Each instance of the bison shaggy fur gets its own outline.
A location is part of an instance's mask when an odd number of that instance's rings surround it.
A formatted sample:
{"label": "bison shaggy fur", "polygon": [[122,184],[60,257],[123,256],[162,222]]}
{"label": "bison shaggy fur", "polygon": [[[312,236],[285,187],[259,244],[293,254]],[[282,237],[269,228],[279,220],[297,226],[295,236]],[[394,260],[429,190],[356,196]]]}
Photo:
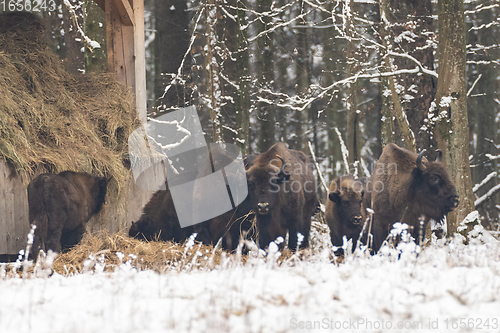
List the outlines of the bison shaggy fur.
{"label": "bison shaggy fur", "polygon": [[168,189],[155,192],[147,204],[143,207],[143,212],[140,218],[137,222],[133,222],[129,230],[129,236],[140,240],[149,241],[166,241],[183,242],[186,238],[190,236],[193,231],[192,227],[181,228],[175,209],[171,193]]}
{"label": "bison shaggy fur", "polygon": [[[395,222],[406,223],[409,227],[412,236],[418,243],[421,227],[425,233],[428,220],[442,221],[447,214],[458,206],[459,202],[455,187],[444,165],[441,161],[441,152],[439,151],[437,161],[429,161],[423,156],[424,150],[420,155],[399,147],[393,143],[385,146],[370,178],[368,193],[365,197],[364,202],[367,207],[371,207],[374,211],[373,220],[373,250],[377,252],[389,234]],[[420,227],[419,217],[423,217],[424,225]]]}
{"label": "bison shaggy fur", "polygon": [[304,236],[301,247],[308,247],[311,222],[311,217],[316,210],[317,200],[315,179],[310,164],[309,158],[302,152],[290,149],[283,143],[279,142],[274,145],[267,151],[261,154],[254,160],[254,164],[247,171],[247,178],[249,189],[248,203],[256,215],[259,246],[264,248],[279,237],[285,238],[288,230],[289,236],[288,247],[293,250],[297,249],[298,243],[298,232]]}
{"label": "bison shaggy fur", "polygon": [[80,173],[69,171],[65,171],[58,174],[42,174],[33,179],[28,186],[29,221],[37,227],[32,249],[32,256],[36,257],[40,249],[46,251],[50,249],[57,252],[75,245],[80,241],[85,230],[85,225],[91,217],[99,212],[104,202],[107,189],[107,178],[97,177],[87,173]]}
{"label": "bison shaggy fur", "polygon": [[330,229],[330,234],[332,243],[335,247],[339,248],[335,254],[343,254],[342,248],[344,235],[348,240],[352,239],[353,251],[355,247],[363,227],[363,201],[366,179],[362,178],[355,179],[354,177],[349,175],[335,178],[330,184],[329,193],[325,206],[325,219]]}

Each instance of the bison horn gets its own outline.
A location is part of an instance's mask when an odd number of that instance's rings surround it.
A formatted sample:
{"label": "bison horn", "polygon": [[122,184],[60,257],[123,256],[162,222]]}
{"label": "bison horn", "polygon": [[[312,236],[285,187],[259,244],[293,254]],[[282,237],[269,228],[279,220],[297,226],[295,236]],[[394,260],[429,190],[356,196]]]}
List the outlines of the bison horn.
{"label": "bison horn", "polygon": [[438,149],[436,151],[438,154],[436,159],[435,162],[441,162],[442,160],[443,154],[442,150]]}
{"label": "bison horn", "polygon": [[423,149],[419,154],[416,161],[417,168],[422,171],[425,171],[426,169],[426,168],[422,163],[422,159],[425,153],[426,153],[426,149]]}
{"label": "bison horn", "polygon": [[280,169],[279,173],[282,173],[286,175],[287,174],[285,170],[286,164],[284,160],[281,156],[277,155],[276,156],[277,158],[281,160],[282,164],[281,168]]}

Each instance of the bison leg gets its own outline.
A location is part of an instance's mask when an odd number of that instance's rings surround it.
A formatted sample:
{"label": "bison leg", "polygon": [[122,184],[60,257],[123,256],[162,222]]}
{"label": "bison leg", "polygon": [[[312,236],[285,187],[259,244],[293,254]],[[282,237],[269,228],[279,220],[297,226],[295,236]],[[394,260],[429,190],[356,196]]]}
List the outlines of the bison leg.
{"label": "bison leg", "polygon": [[379,250],[381,246],[388,234],[388,232],[384,230],[383,226],[379,225],[375,225],[376,221],[374,219],[374,227],[372,232],[373,236],[373,243],[371,247],[371,248],[375,253]]}
{"label": "bison leg", "polygon": [[62,231],[61,240],[61,244],[62,250],[70,249],[72,247],[78,244],[81,240],[85,231],[85,227],[82,223],[80,226],[75,229],[71,230],[64,230]]}
{"label": "bison leg", "polygon": [[47,233],[47,239],[46,237],[45,248],[47,252],[50,249],[55,252],[61,252],[61,244],[62,228],[51,229],[49,226],[49,229]]}
{"label": "bison leg", "polygon": [[294,225],[294,227],[290,227],[289,230],[288,248],[295,251],[297,250],[297,229]]}
{"label": "bison leg", "polygon": [[[286,234],[286,230],[280,224],[281,216],[277,215],[272,217],[267,215],[265,216],[259,216],[257,219],[259,246],[263,249],[267,248],[270,243],[274,241],[279,237],[285,238]],[[284,245],[283,242],[278,246],[282,249]]]}
{"label": "bison leg", "polygon": [[308,248],[309,246],[309,237],[311,226],[311,217],[310,213],[304,212],[304,220],[302,226],[299,230],[299,231],[303,236],[303,240],[301,246],[301,248]]}

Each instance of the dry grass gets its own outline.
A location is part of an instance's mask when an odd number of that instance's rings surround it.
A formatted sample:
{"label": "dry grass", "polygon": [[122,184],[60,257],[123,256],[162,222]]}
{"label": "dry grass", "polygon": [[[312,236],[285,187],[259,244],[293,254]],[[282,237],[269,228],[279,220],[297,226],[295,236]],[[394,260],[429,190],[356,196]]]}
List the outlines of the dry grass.
{"label": "dry grass", "polygon": [[[186,243],[180,244],[168,242],[154,241],[146,242],[125,236],[121,233],[109,234],[106,230],[95,234],[86,234],[81,242],[69,251],[61,254],[57,257],[52,268],[60,274],[67,275],[84,272],[85,268],[85,261],[102,261],[106,264],[105,271],[112,271],[121,263],[129,261],[131,266],[141,270],[150,269],[159,272],[164,272],[173,269],[182,269],[189,265],[207,267],[219,264],[223,251],[219,249],[214,250],[214,247],[196,243],[192,246],[186,246]],[[210,264],[208,258],[212,258]],[[119,258],[123,254],[123,259]]]}
{"label": "dry grass", "polygon": [[0,106],[0,156],[15,168],[25,183],[29,182],[35,173],[44,171],[56,173],[65,170],[82,171],[101,176],[113,176],[119,186],[125,182],[129,172],[124,164],[128,160],[127,141],[129,135],[137,125],[133,95],[128,88],[118,83],[111,74],[87,75],[72,75],[65,70],[60,58],[51,51],[45,40],[46,36],[43,22],[32,14],[19,12],[0,14],[0,95],[2,99]]}
{"label": "dry grass", "polygon": [[317,254],[326,250],[330,253],[330,260],[339,263],[331,251],[328,232],[319,221],[315,221],[312,226],[309,248],[295,252],[285,248],[277,252],[270,253],[259,250],[253,242],[245,242],[247,251],[238,250],[231,252],[222,250],[219,244],[214,247],[201,244],[189,240],[181,244],[168,242],[154,241],[147,242],[128,237],[123,231],[112,234],[104,230],[94,233],[86,233],[81,242],[67,252],[54,256],[40,257],[36,264],[21,258],[19,262],[8,264],[0,264],[0,278],[23,277],[41,277],[50,276],[54,271],[64,276],[69,276],[87,271],[97,271],[101,269],[106,272],[111,272],[124,263],[127,267],[139,270],[152,270],[159,273],[174,271],[189,272],[195,270],[211,270],[215,268],[228,268],[241,265],[246,265],[291,266],[314,259]]}

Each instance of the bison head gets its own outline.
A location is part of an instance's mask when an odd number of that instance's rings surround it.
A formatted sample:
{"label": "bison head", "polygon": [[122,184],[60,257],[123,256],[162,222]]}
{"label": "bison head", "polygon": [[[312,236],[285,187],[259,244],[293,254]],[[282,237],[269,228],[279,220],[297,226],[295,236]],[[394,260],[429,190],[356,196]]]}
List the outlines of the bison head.
{"label": "bison head", "polygon": [[425,150],[424,150],[417,156],[416,165],[412,172],[412,191],[413,197],[420,202],[416,202],[421,208],[424,215],[437,221],[442,220],[446,214],[454,210],[459,204],[459,196],[457,195],[455,187],[445,167],[441,162],[442,156],[442,152],[437,150],[438,156],[435,162],[430,161],[424,162],[422,160]]}
{"label": "bison head", "polygon": [[[264,166],[260,165],[253,165],[247,172],[248,186],[250,203],[259,215],[267,215],[270,211],[276,201],[280,189],[280,185],[290,179],[290,174],[285,171],[286,164],[281,157],[272,160],[269,164]],[[276,163],[280,163],[281,165],[277,167]]]}
{"label": "bison head", "polygon": [[363,200],[364,192],[362,181],[351,178],[342,179],[341,178],[337,189],[329,193],[328,198],[336,204],[339,221],[347,221],[347,226],[354,228],[358,226],[362,223],[361,204]]}

